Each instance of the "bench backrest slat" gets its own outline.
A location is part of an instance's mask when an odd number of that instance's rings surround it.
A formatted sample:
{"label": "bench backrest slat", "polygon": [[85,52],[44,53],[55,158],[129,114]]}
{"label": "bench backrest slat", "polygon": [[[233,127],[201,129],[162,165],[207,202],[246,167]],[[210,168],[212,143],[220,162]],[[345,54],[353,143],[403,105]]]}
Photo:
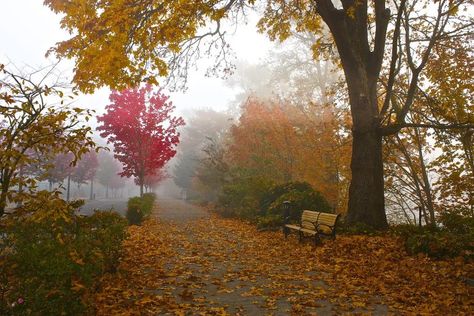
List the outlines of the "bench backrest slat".
{"label": "bench backrest slat", "polygon": [[305,228],[314,229],[314,225],[305,222],[319,223],[324,224],[330,226],[334,226],[339,215],[320,212],[317,212],[308,210],[304,210],[302,214],[301,223],[302,221],[302,226]]}

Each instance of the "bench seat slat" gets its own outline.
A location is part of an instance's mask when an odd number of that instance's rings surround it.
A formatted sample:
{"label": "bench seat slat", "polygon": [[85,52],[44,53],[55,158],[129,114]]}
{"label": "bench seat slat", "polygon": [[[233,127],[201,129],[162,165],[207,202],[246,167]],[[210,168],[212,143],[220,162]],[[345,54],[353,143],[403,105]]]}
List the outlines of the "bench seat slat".
{"label": "bench seat slat", "polygon": [[302,228],[301,227],[300,231],[307,234],[314,235],[317,233],[316,231],[308,229]]}
{"label": "bench seat slat", "polygon": [[296,230],[300,230],[301,228],[301,227],[296,225],[286,224],[285,227]]}

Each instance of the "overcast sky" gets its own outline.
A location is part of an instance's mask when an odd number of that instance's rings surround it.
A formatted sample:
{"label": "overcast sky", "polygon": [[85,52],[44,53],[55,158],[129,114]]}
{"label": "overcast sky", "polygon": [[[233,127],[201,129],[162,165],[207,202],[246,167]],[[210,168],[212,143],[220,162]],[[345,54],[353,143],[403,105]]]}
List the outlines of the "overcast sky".
{"label": "overcast sky", "polygon": [[[44,58],[46,51],[57,42],[68,38],[68,34],[59,27],[60,18],[43,5],[43,0],[0,0],[0,63],[13,63],[20,68],[24,65],[39,67],[51,64],[55,61]],[[223,80],[216,78],[208,78],[204,76],[205,68],[197,71],[192,71],[189,79],[188,90],[184,93],[171,93],[172,100],[181,114],[189,114],[190,110],[198,108],[209,107],[216,109],[225,109],[232,100],[237,92],[225,86]],[[253,62],[257,62],[266,56],[271,45],[265,36],[257,33],[254,26],[255,20],[246,25],[242,25],[229,39],[238,59]],[[109,90],[101,89],[92,95],[79,97],[76,104],[80,106],[97,109],[98,114],[102,112],[104,107],[108,102]],[[69,80],[71,78],[73,63],[69,61],[62,61],[59,67]]]}

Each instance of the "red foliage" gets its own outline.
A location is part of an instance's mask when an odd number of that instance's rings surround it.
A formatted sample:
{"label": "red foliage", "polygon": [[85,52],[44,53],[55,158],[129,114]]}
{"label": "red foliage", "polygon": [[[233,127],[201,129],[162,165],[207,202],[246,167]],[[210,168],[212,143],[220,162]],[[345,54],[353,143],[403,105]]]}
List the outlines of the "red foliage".
{"label": "red foliage", "polygon": [[184,125],[184,120],[180,117],[173,116],[172,112],[175,108],[169,100],[169,98],[160,91],[153,92],[151,86],[147,85],[141,88],[129,89],[119,92],[115,91],[111,93],[110,98],[111,104],[106,107],[107,112],[102,116],[98,117],[98,121],[102,124],[98,129],[103,137],[108,137],[108,142],[114,145],[115,156],[124,166],[121,176],[137,178],[142,194],[146,175],[155,175],[176,153],[175,148],[179,141],[178,127]]}
{"label": "red foliage", "polygon": [[[148,190],[152,190],[153,189],[161,182],[166,179],[170,178],[170,177],[165,171],[161,170],[157,170],[154,174],[149,174],[145,175],[144,181],[144,185]],[[138,178],[133,179],[137,185],[140,185]]]}

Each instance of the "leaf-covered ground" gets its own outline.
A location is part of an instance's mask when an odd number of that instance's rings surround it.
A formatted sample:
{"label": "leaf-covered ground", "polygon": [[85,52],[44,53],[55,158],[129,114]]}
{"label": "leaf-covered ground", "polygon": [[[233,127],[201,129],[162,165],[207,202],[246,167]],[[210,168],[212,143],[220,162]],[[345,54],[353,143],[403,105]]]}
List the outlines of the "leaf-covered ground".
{"label": "leaf-covered ground", "polygon": [[142,226],[133,226],[129,228],[130,237],[125,242],[125,252],[118,273],[104,278],[102,287],[95,297],[98,315],[155,315],[159,314],[194,315],[199,314],[232,315],[325,315],[351,313],[370,314],[469,315],[474,313],[474,288],[466,284],[465,279],[473,276],[474,268],[472,263],[468,264],[462,260],[434,261],[423,256],[413,257],[407,256],[397,239],[386,237],[340,236],[335,242],[326,241],[323,246],[313,247],[311,243],[299,244],[296,238],[290,238],[286,241],[280,232],[258,232],[255,227],[236,220],[224,219],[213,216],[198,208],[173,200],[159,200],[160,206],[155,218],[149,220]]}

